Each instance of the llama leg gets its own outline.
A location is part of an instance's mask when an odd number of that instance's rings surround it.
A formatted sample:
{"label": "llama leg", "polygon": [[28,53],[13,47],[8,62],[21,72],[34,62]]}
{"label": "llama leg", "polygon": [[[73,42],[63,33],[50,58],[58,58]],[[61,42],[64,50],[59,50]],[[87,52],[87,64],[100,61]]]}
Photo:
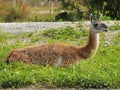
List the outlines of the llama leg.
{"label": "llama leg", "polygon": [[61,67],[62,63],[62,57],[60,57],[57,62],[57,66],[56,64],[57,67]]}

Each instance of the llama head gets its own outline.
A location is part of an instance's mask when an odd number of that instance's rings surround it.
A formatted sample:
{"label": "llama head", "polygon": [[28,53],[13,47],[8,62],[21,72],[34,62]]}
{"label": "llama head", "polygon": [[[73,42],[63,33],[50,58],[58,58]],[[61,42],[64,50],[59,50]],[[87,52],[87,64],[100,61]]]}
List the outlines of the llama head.
{"label": "llama head", "polygon": [[97,33],[104,32],[102,31],[107,32],[108,31],[108,27],[106,26],[107,25],[101,22],[102,14],[101,15],[98,20],[94,20],[93,17],[93,15],[91,13],[90,15],[91,27],[93,32]]}

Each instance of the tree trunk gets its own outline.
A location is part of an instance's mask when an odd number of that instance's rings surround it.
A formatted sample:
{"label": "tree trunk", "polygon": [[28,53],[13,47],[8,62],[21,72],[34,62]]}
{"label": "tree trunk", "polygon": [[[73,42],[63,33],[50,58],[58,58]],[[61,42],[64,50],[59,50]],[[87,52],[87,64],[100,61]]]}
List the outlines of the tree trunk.
{"label": "tree trunk", "polygon": [[12,0],[13,7],[15,10],[16,6],[16,0]]}
{"label": "tree trunk", "polygon": [[52,2],[52,0],[49,1],[50,11],[51,16],[53,13]]}
{"label": "tree trunk", "polygon": [[26,0],[23,0],[22,8],[23,12],[26,10],[26,5],[25,4]]}

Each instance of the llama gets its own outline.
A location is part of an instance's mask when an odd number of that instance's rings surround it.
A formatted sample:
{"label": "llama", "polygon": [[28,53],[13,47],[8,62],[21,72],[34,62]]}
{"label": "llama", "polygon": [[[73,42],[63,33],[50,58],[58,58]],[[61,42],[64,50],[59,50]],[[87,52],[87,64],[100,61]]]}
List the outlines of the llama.
{"label": "llama", "polygon": [[91,25],[89,32],[89,35],[87,44],[82,46],[74,46],[63,44],[55,43],[51,44],[47,44],[38,46],[31,46],[20,49],[13,50],[10,52],[9,53],[6,59],[7,64],[8,63],[11,63],[17,61],[23,61],[25,63],[32,65],[32,64],[43,65],[43,66],[47,65],[47,64],[51,66],[55,66],[64,67],[71,64],[76,63],[83,59],[88,59],[92,54],[92,52],[97,50],[99,45],[99,33],[102,32],[107,32],[107,27],[103,22],[102,24],[99,17],[99,20],[93,20],[93,16],[91,13],[90,17]]}

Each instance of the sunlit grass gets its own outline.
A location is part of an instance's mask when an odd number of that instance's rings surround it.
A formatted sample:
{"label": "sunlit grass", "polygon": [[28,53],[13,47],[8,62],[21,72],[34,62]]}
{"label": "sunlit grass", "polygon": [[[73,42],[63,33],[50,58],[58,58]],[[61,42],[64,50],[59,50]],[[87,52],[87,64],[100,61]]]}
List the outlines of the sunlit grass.
{"label": "sunlit grass", "polygon": [[120,30],[120,22],[116,22],[115,24],[110,26],[109,29],[112,30]]}
{"label": "sunlit grass", "polygon": [[[73,45],[80,45],[85,44],[88,37],[89,36],[85,36],[89,33],[88,32],[83,30],[82,31],[76,30],[73,29],[75,28],[67,27],[66,28],[56,29],[50,29],[37,33],[33,32],[17,34],[13,34],[0,32],[0,38],[2,38],[0,44],[0,88],[12,88],[23,87],[31,85],[35,85],[37,87],[64,87],[85,88],[120,88],[120,55],[119,36],[120,36],[119,32],[113,40],[112,39],[113,44],[111,45],[104,45],[104,39],[100,39],[100,46],[95,56],[94,57],[87,60],[81,60],[79,64],[71,65],[65,68],[51,67],[49,65],[45,67],[41,66],[34,65],[30,66],[22,63],[16,63],[9,65],[5,64],[4,61],[6,56],[9,51],[16,48],[20,48],[28,46],[33,45],[48,43],[59,42],[68,44]],[[101,34],[102,38],[104,38],[104,33]]]}

